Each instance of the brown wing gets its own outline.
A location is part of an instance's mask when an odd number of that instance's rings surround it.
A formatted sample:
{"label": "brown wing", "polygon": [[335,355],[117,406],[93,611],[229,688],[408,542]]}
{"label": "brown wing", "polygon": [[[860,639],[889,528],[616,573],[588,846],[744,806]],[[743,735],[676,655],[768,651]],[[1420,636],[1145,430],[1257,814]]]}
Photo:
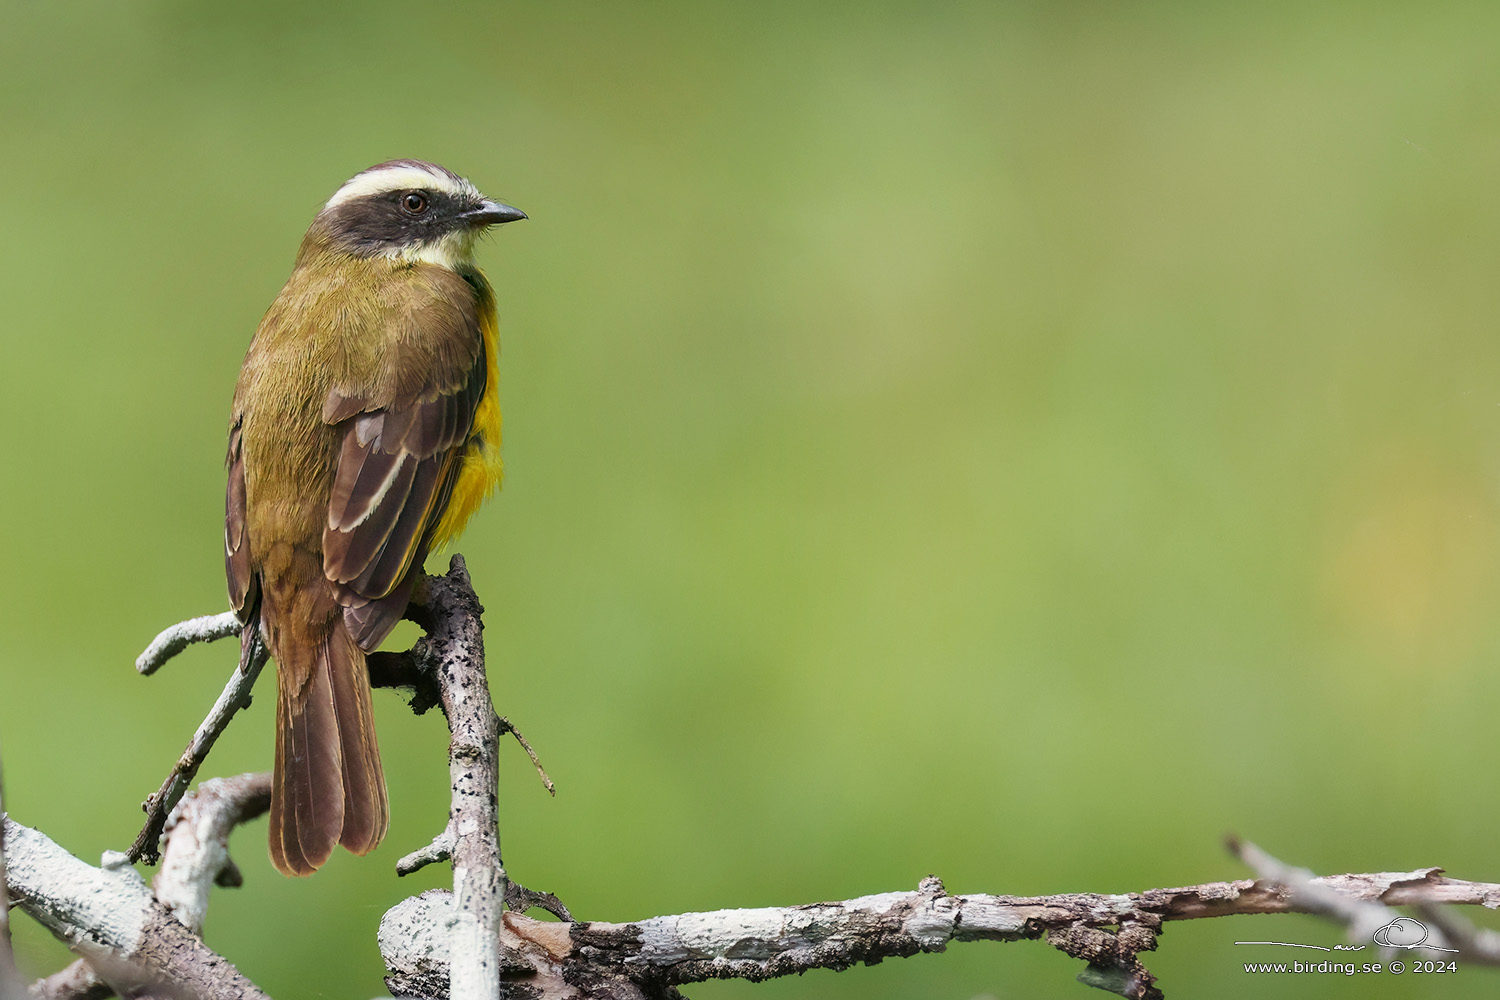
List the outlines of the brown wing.
{"label": "brown wing", "polygon": [[482,346],[468,371],[460,373],[461,380],[382,407],[332,391],[324,407],[324,420],[342,427],[343,433],[323,539],[324,570],[345,610],[345,618],[360,647],[369,650],[379,643],[403,614],[415,572],[424,560],[431,533],[445,506],[477,405],[484,391],[487,368]]}
{"label": "brown wing", "polygon": [[248,622],[253,615],[258,596],[258,580],[252,569],[246,526],[246,491],[243,449],[241,441],[243,414],[235,416],[231,429],[226,464],[228,469],[225,530],[226,574],[230,599],[233,610],[242,623]]}

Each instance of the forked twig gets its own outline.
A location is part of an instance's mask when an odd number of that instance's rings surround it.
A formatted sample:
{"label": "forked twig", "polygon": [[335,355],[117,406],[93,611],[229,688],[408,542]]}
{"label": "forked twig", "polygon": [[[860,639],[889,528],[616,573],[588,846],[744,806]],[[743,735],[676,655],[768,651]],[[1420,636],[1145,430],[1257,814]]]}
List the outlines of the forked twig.
{"label": "forked twig", "polygon": [[[211,886],[238,887],[243,878],[228,854],[228,838],[235,827],[262,814],[269,806],[271,773],[264,772],[207,780],[181,799],[168,821],[161,865],[151,885],[157,901],[180,923],[200,936]],[[101,979],[87,960],[81,959],[32,985],[32,1000],[104,1000],[116,993],[109,983]],[[233,978],[219,978],[215,984],[232,991],[236,988]],[[215,961],[231,974],[234,968],[215,956]]]}
{"label": "forked twig", "polygon": [[[141,804],[148,818],[125,856],[131,863],[144,860],[153,865],[161,855],[159,843],[167,818],[193,780],[212,747],[237,712],[250,704],[252,688],[269,656],[258,633],[242,649],[241,658],[220,696],[159,789]],[[173,626],[159,635],[137,662],[137,669],[148,675],[191,642],[216,640],[235,633],[224,629],[224,615],[195,619]]]}

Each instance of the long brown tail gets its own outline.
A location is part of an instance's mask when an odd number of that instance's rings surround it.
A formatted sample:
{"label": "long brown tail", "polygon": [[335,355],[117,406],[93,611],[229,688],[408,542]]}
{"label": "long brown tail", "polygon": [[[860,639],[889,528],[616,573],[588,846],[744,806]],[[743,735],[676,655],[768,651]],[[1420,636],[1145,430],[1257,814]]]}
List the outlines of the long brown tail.
{"label": "long brown tail", "polygon": [[308,875],[325,863],[337,843],[357,854],[367,853],[380,843],[388,826],[388,804],[375,733],[365,656],[337,616],[319,625],[310,641],[297,635],[307,626],[276,628],[278,614],[271,599],[261,607],[278,670],[277,738],[269,833],[271,862],[286,875]]}

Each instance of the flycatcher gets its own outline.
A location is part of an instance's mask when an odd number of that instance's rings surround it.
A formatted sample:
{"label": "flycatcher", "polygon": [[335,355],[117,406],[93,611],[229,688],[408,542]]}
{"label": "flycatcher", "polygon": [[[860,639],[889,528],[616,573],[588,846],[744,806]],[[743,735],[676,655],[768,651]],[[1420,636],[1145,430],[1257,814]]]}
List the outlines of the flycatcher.
{"label": "flycatcher", "polygon": [[439,166],[416,160],[395,160],[372,167],[349,180],[324,205],[304,237],[291,276],[259,325],[239,374],[230,421],[225,533],[227,578],[232,607],[246,625],[256,624],[278,668],[277,737],[269,835],[271,860],[283,874],[309,875],[326,861],[337,843],[360,855],[378,845],[388,827],[388,804],[374,728],[366,657],[401,619],[428,551],[453,539],[501,478],[495,298],[491,287],[472,259],[474,242],[487,227],[526,218],[522,211],[487,199],[468,181]]}

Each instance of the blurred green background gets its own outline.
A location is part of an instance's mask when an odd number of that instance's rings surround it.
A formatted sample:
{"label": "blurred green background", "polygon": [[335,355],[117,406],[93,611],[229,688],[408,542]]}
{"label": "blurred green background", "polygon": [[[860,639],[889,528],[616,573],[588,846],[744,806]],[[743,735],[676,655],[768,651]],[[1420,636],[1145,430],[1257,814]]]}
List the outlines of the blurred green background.
{"label": "blurred green background", "polygon": [[[0,2],[0,424],[6,428],[0,491],[0,735],[11,812],[90,861],[134,836],[139,810],[224,683],[235,650],[200,647],[147,681],[131,661],[161,626],[225,607],[221,544],[225,420],[239,360],[319,204],[352,173],[389,156],[432,158],[531,213],[480,250],[501,301],[507,484],[461,542],[485,606],[495,702],[534,741],[560,790],[549,800],[515,747],[503,749],[502,834],[510,873],[593,919],[820,900],[914,887],[929,872],[964,892],[1124,891],[1243,876],[1220,842],[1228,830],[1321,873],[1444,866],[1456,876],[1500,881],[1500,732],[1500,281],[1500,7],[1482,3],[525,4],[62,2]],[[440,830],[448,796],[442,723],[381,692],[376,707],[395,817],[381,851],[293,882],[269,869],[260,822],[235,839],[246,888],[214,897],[207,940],[276,997],[370,997],[382,991],[374,928],[390,904],[448,878],[438,867],[398,882],[392,863]],[[1245,918],[1172,925],[1149,964],[1171,996],[1492,996],[1500,976],[1474,967],[1444,978],[1248,977],[1241,964],[1290,954],[1232,945],[1248,937],[1334,944],[1336,929],[1304,918]],[[687,989],[694,998],[1086,997],[1075,962],[1041,944],[956,946],[946,954],[766,984],[712,983]],[[270,682],[212,755],[205,775],[267,768],[272,758]],[[62,947],[22,920],[20,960],[37,975],[67,960]]]}

